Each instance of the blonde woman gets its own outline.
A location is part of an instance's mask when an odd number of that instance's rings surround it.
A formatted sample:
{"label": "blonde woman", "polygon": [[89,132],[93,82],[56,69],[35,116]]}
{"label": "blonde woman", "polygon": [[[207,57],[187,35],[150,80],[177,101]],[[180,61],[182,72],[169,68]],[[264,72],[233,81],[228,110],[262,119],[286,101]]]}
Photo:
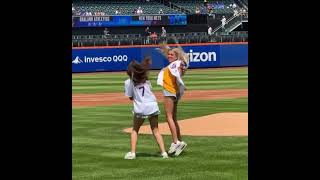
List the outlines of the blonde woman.
{"label": "blonde woman", "polygon": [[163,43],[160,48],[160,49],[163,54],[167,59],[170,64],[161,70],[158,76],[157,84],[163,87],[164,102],[164,106],[166,117],[166,119],[170,129],[172,137],[172,142],[170,147],[168,153],[177,156],[186,148],[187,144],[183,141],[181,136],[179,124],[177,120],[177,105],[183,94],[186,89],[185,85],[182,78],[188,66],[189,59],[186,53],[182,49],[181,47],[171,48]]}

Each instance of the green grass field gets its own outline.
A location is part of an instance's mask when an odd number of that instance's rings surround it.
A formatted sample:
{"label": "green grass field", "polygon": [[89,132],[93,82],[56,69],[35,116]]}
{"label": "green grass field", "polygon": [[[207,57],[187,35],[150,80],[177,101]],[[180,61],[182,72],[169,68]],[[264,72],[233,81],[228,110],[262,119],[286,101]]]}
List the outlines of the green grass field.
{"label": "green grass field", "polygon": [[[187,72],[184,78],[186,85],[189,90],[198,90],[221,89],[246,89],[248,86],[248,77],[247,68],[240,68],[238,69],[234,69],[226,70],[228,69],[202,70],[194,70],[192,69]],[[92,75],[88,74],[76,74],[72,76],[72,93],[90,93],[113,92],[122,92],[123,88],[124,82],[128,77],[125,72],[120,73],[115,73],[111,74],[105,73],[100,73]],[[151,71],[149,76],[152,84],[153,84],[153,91],[159,91],[162,87],[156,85],[156,81],[157,75],[160,71]]]}
{"label": "green grass field", "polygon": [[[132,123],[132,117],[131,112],[132,104],[126,105],[104,106],[85,108],[73,108],[73,125],[72,129],[73,135],[72,162],[73,160],[73,180],[139,179],[152,180],[158,179],[165,180],[205,179],[212,180],[243,180],[248,179],[248,137],[201,137],[183,136],[188,145],[187,149],[178,157],[174,157],[167,159],[162,159],[159,155],[159,149],[152,135],[140,135],[137,147],[137,160],[124,160],[123,158],[126,152],[130,151],[130,134],[123,133],[122,129],[130,127]],[[239,69],[223,69],[215,70],[189,71],[185,78],[186,83],[190,89],[242,89],[247,88],[247,68]],[[178,119],[183,119],[223,112],[248,112],[248,107],[247,98],[232,99],[180,102],[178,109]],[[123,81],[127,78],[125,73],[114,74],[102,73],[97,74],[77,74],[73,75],[73,93],[119,92],[122,92],[123,86]],[[160,90],[155,84],[156,72],[151,72],[150,76],[155,90]],[[166,147],[167,149],[171,142],[171,136],[163,135]],[[159,117],[159,122],[166,122],[163,113]],[[161,112],[164,112],[162,103],[159,103]]]}

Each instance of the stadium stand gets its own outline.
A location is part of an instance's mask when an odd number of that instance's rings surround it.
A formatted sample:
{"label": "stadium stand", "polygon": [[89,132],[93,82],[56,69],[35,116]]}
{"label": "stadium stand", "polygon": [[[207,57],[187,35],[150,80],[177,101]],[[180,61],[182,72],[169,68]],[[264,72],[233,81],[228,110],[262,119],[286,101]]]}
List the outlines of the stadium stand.
{"label": "stadium stand", "polygon": [[[149,43],[146,43],[146,37],[143,35],[145,26],[135,27],[107,27],[111,35],[104,35],[104,27],[73,27],[72,36],[72,47],[89,46],[110,46],[156,44],[164,40],[170,43],[175,43],[175,38],[181,43],[226,42],[244,42],[248,41],[247,25],[243,25],[243,19],[247,19],[247,10],[245,16],[243,14],[239,17],[235,17],[233,13],[234,8],[229,5],[236,3],[237,7],[247,9],[247,0],[236,0],[208,1],[209,6],[213,9],[214,16],[208,11],[203,11],[199,14],[195,14],[196,7],[204,7],[204,0],[170,0],[170,4],[168,0],[149,0],[147,3],[146,0],[86,0],[73,0],[73,15],[78,16],[102,16],[107,15],[109,16],[116,15],[116,10],[120,11],[120,15],[134,15],[136,11],[140,6],[144,14],[158,14],[160,9],[162,9],[163,14],[187,14],[187,25],[173,26],[165,26],[167,33],[167,39],[158,38],[154,40],[150,39]],[[220,30],[222,16],[226,17],[229,23],[226,27],[227,31]],[[161,26],[154,26],[150,25],[150,32],[156,32],[159,36],[161,32]],[[208,26],[211,26],[215,33],[211,37],[207,33]],[[200,19],[201,23],[197,23]]]}
{"label": "stadium stand", "polygon": [[119,15],[133,15],[140,6],[144,14],[158,14],[160,9],[162,9],[163,13],[166,14],[183,14],[183,13],[177,10],[172,9],[169,7],[154,0],[151,0],[142,4],[140,1],[129,0],[127,1],[78,1],[74,2],[74,6],[78,12],[82,15],[85,15],[85,12],[91,12],[91,14],[95,12],[104,12],[106,16],[107,15],[116,15],[116,10],[120,11]]}
{"label": "stadium stand", "polygon": [[[205,7],[204,8],[204,4],[203,0],[174,0],[171,2],[177,5],[177,6],[182,7],[190,11],[190,15],[191,14],[195,13],[196,8],[199,8],[201,14],[208,13],[208,9],[207,11]],[[233,13],[233,12],[232,8],[229,8],[229,5],[235,2],[232,0],[225,0],[223,1],[209,1],[208,3],[210,8],[212,8],[214,13],[217,14],[224,14]]]}

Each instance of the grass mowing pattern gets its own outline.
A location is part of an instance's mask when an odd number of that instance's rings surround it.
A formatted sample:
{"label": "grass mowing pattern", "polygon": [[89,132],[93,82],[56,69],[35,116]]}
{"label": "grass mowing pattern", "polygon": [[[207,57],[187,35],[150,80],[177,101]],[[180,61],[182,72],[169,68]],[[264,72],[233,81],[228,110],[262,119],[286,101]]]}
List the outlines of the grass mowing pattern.
{"label": "grass mowing pattern", "polygon": [[[184,81],[189,91],[190,90],[200,90],[223,89],[246,89],[248,86],[248,70],[247,66],[242,68],[234,69],[218,69],[200,70],[202,71],[192,69],[187,72],[184,78]],[[124,81],[128,78],[125,72],[117,74],[112,73],[88,74],[72,74],[72,93],[92,93],[115,92],[123,92]],[[153,90],[156,91],[162,90],[160,86],[156,85],[156,81],[157,75],[160,71],[150,71],[149,77],[153,86]]]}
{"label": "grass mowing pattern", "polygon": [[[130,112],[133,105],[129,104],[127,105],[84,108],[79,108],[73,109],[73,150],[73,180],[99,180],[115,179],[150,180],[177,180],[175,179],[192,180],[212,179],[219,180],[243,180],[248,179],[247,166],[248,162],[247,137],[200,137],[184,136],[184,139],[188,144],[186,151],[176,158],[164,159],[158,157],[159,151],[158,147],[152,135],[140,135],[137,147],[137,160],[124,160],[123,158],[126,152],[130,151],[130,134],[123,133],[121,129],[132,126],[132,118]],[[247,112],[247,98],[231,99],[208,101],[180,102],[178,109],[178,119],[182,119],[195,117],[222,112]],[[165,143],[167,149],[171,142],[171,136],[163,136]],[[164,114],[162,113],[159,117],[160,122],[164,122]],[[162,103],[159,103],[161,112],[164,112]]]}

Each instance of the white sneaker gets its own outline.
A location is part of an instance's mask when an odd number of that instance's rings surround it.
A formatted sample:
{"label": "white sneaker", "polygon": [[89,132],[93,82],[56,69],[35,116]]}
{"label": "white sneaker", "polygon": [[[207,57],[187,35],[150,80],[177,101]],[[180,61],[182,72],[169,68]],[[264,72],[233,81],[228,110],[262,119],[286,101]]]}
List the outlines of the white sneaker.
{"label": "white sneaker", "polygon": [[175,145],[175,143],[171,143],[171,145],[168,152],[170,154],[174,153],[176,151],[180,144],[179,140]]}
{"label": "white sneaker", "polygon": [[175,152],[175,156],[179,156],[182,151],[187,147],[187,144],[183,141],[181,141]]}
{"label": "white sneaker", "polygon": [[162,158],[165,158],[163,159],[168,158],[168,156],[167,152],[164,152],[160,155],[162,155]]}
{"label": "white sneaker", "polygon": [[124,159],[135,159],[136,158],[136,154],[131,152],[129,152],[125,155]]}

